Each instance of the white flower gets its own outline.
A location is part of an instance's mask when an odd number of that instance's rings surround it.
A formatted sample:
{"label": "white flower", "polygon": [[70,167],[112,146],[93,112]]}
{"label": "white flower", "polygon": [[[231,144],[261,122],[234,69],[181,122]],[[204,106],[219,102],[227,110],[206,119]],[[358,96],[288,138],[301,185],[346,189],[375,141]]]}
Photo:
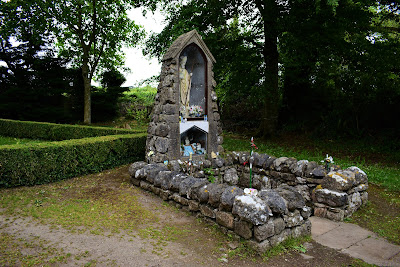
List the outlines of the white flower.
{"label": "white flower", "polygon": [[334,157],[327,155],[329,154],[326,154],[326,158],[322,161],[320,162],[325,163],[334,163],[333,158]]}
{"label": "white flower", "polygon": [[245,188],[244,191],[245,195],[256,196],[257,194],[258,193],[256,189],[250,188]]}

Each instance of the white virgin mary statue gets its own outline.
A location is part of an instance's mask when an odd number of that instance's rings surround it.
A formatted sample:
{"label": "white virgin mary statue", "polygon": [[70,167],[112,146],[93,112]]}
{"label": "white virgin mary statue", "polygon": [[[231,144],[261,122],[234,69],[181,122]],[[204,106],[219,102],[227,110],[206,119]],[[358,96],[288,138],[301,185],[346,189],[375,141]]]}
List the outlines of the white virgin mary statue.
{"label": "white virgin mary statue", "polygon": [[189,103],[190,97],[191,81],[192,73],[189,74],[185,67],[187,60],[187,56],[181,56],[180,59],[179,75],[180,83],[180,101],[181,107],[184,107],[184,112],[183,116],[186,117],[184,118],[189,117]]}

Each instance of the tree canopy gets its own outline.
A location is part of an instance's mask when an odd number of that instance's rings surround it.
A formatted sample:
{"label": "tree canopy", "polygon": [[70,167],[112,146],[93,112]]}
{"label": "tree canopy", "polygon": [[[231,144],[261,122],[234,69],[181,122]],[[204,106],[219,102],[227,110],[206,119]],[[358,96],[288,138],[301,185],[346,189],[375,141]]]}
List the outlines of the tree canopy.
{"label": "tree canopy", "polygon": [[133,7],[133,2],[129,0],[117,0],[113,1],[105,0],[70,0],[68,1],[47,1],[48,14],[54,21],[52,30],[54,31],[57,37],[57,46],[62,56],[73,59],[74,64],[82,69],[82,75],[84,83],[84,122],[90,124],[91,122],[91,99],[90,84],[97,70],[112,69],[122,65],[124,59],[122,51],[122,45],[134,46],[139,41],[143,34],[141,28],[128,18],[127,11]]}
{"label": "tree canopy", "polygon": [[[279,1],[271,0],[234,1],[192,0],[183,2],[179,1],[164,1],[162,7],[167,16],[167,25],[161,33],[152,35],[148,40],[144,53],[161,56],[177,36],[194,28],[202,35],[217,61],[214,69],[222,108],[222,119],[228,121],[238,121],[249,126],[256,125],[261,135],[275,134],[278,129],[287,128],[328,133],[346,132],[358,134],[366,130],[388,128],[399,129],[398,123],[393,121],[394,117],[400,115],[396,105],[400,104],[399,79],[399,4],[393,1],[347,0],[321,0],[313,2],[298,0]],[[154,9],[154,2],[149,0],[145,3]]]}
{"label": "tree canopy", "polygon": [[53,47],[59,56],[69,60],[71,65],[82,70],[84,98],[84,123],[91,123],[91,81],[96,75],[108,69],[114,69],[122,67],[124,63],[123,45],[134,46],[143,37],[144,31],[128,17],[127,11],[133,8],[134,1],[128,0],[118,0],[114,1],[104,0],[78,0],[56,1],[49,0],[45,1],[31,0],[26,1],[17,0],[1,1],[0,19],[2,23],[1,32],[1,42],[3,51],[10,42],[23,42],[27,40],[26,35],[30,34],[29,41],[37,43],[41,42],[41,45]]}

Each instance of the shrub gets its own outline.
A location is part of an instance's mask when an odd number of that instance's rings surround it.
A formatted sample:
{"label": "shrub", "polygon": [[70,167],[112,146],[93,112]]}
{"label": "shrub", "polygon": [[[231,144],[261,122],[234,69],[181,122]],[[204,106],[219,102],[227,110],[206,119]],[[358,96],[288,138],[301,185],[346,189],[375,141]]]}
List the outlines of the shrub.
{"label": "shrub", "polygon": [[0,135],[5,136],[21,138],[40,139],[54,141],[73,139],[78,139],[88,137],[94,137],[112,135],[131,134],[136,132],[134,130],[100,127],[96,127],[76,125],[71,125],[48,123],[41,122],[23,121],[0,119]]}
{"label": "shrub", "polygon": [[89,173],[97,172],[127,163],[144,159],[146,135],[144,132],[139,134],[119,135],[114,135],[80,139],[24,145],[8,145],[0,147],[0,186],[11,187],[11,186],[30,185],[48,183]]}

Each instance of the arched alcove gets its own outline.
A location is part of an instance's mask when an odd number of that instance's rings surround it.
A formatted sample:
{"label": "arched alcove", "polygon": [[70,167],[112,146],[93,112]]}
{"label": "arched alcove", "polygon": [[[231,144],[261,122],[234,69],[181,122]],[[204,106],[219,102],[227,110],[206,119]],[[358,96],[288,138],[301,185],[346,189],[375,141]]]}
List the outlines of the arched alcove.
{"label": "arched alcove", "polygon": [[207,61],[204,53],[196,44],[192,43],[183,49],[179,57],[180,101],[180,116],[189,120],[203,119],[207,114]]}

